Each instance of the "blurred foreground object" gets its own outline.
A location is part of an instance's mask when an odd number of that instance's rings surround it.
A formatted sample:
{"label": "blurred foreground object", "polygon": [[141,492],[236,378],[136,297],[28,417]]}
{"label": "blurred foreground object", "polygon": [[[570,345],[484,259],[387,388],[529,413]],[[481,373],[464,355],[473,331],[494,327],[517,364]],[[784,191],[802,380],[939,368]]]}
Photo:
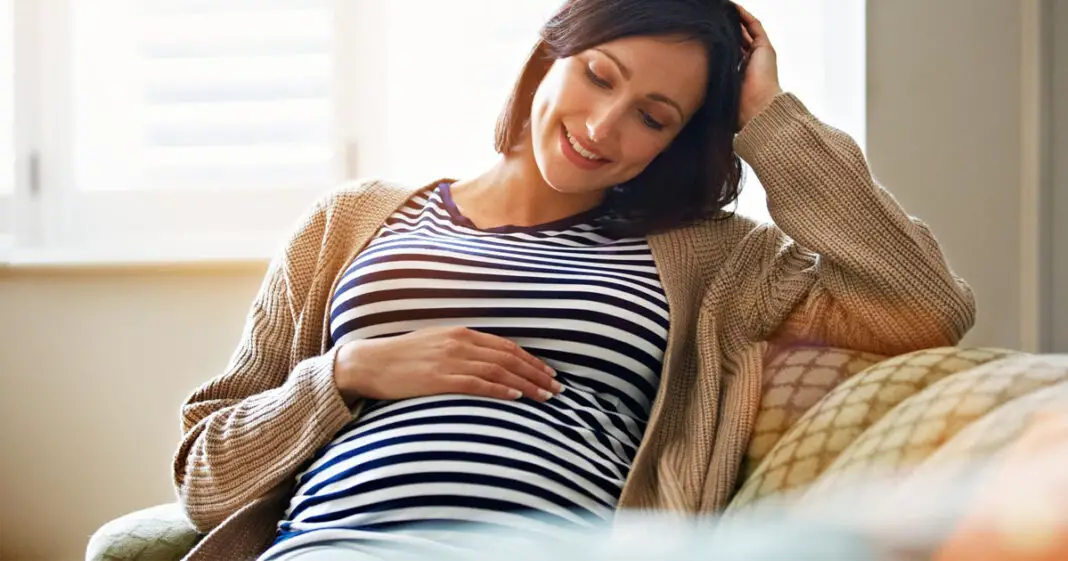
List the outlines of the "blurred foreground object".
{"label": "blurred foreground object", "polygon": [[986,479],[961,523],[935,557],[935,561],[1041,561],[1068,560],[1068,410],[1038,412],[1021,437],[1007,449],[1003,459]]}

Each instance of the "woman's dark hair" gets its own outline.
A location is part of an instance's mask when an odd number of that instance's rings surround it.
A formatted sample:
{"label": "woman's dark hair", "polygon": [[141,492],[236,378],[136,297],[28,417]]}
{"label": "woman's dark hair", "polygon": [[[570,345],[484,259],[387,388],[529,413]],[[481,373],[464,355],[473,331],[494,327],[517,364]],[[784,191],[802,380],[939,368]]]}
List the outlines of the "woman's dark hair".
{"label": "woman's dark hair", "polygon": [[679,227],[717,216],[730,216],[720,212],[738,198],[742,175],[741,163],[732,147],[737,124],[742,76],[742,51],[741,20],[736,7],[729,0],[568,0],[541,29],[540,38],[529,58],[497,123],[496,150],[503,155],[519,144],[528,129],[534,93],[555,60],[575,55],[600,44],[630,36],[671,36],[699,42],[705,47],[708,57],[708,84],[703,104],[667,149],[634,179],[611,188],[606,198],[602,226],[623,235],[645,235]]}

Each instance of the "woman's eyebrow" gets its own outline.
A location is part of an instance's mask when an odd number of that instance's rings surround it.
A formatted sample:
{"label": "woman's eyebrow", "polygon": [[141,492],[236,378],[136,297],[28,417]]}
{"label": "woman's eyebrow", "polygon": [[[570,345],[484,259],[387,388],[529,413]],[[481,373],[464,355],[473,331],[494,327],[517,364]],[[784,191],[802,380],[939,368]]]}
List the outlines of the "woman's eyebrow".
{"label": "woman's eyebrow", "polygon": [[[595,47],[594,50],[604,55],[614,62],[625,79],[630,81],[632,74],[631,70],[615,55],[603,47]],[[654,92],[647,95],[647,99],[672,106],[678,113],[681,120],[686,121],[684,112],[679,104],[669,97],[663,94]]]}

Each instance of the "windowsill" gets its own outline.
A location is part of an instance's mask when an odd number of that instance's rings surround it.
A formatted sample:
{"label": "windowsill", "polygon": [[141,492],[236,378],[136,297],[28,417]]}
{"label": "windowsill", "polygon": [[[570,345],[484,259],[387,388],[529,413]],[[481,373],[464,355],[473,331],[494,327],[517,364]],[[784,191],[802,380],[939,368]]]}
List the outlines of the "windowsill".
{"label": "windowsill", "polygon": [[144,246],[20,248],[0,236],[0,275],[5,270],[13,272],[58,271],[201,269],[264,267],[279,247],[262,241],[252,242],[245,240],[227,240],[208,243],[190,243]]}

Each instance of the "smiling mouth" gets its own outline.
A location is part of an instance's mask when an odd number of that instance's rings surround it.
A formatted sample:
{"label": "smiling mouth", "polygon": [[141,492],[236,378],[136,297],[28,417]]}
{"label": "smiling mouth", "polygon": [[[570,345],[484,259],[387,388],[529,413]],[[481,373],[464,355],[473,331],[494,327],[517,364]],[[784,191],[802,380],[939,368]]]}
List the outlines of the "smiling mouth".
{"label": "smiling mouth", "polygon": [[607,162],[610,161],[583,146],[570,132],[565,126],[564,131],[567,140],[573,149],[582,157],[592,162]]}

